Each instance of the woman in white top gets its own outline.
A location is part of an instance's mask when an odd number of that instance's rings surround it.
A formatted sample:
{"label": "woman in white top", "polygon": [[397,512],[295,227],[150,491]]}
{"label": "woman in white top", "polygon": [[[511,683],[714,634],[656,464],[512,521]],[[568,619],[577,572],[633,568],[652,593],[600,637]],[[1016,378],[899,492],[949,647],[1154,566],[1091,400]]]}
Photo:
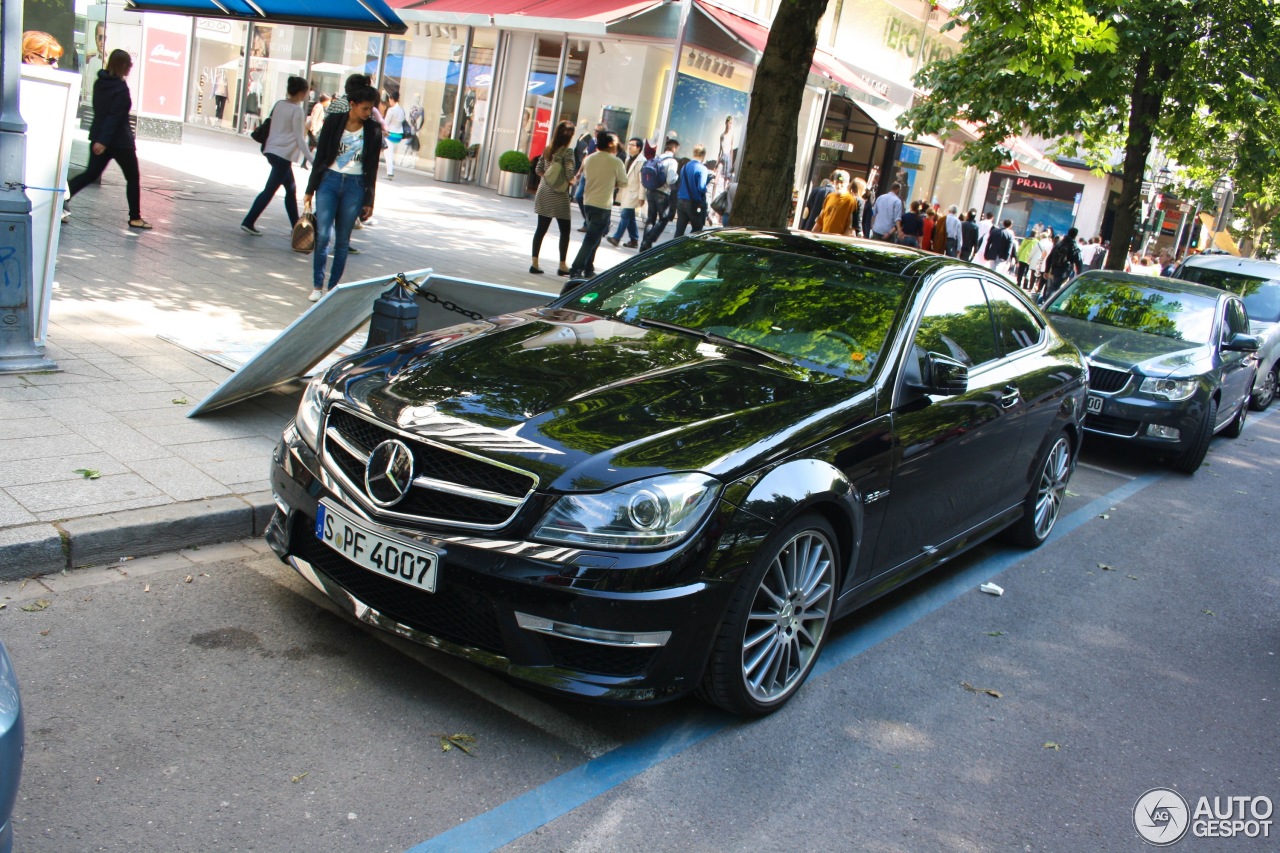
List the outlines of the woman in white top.
{"label": "woman in white top", "polygon": [[384,129],[387,141],[390,147],[386,159],[386,173],[388,179],[393,179],[395,161],[400,154],[403,143],[406,137],[403,132],[407,117],[405,112],[398,102],[398,92],[387,92],[388,110],[384,119]]}
{"label": "woman in white top", "polygon": [[254,236],[261,236],[262,232],[256,228],[256,222],[282,185],[285,189],[284,203],[291,227],[296,223],[299,216],[292,163],[300,157],[309,164],[313,158],[306,139],[302,104],[309,90],[309,83],[302,77],[290,76],[287,82],[287,98],[276,103],[270,117],[270,131],[262,150],[271,167],[271,172],[262,191],[255,200],[241,224],[242,231]]}

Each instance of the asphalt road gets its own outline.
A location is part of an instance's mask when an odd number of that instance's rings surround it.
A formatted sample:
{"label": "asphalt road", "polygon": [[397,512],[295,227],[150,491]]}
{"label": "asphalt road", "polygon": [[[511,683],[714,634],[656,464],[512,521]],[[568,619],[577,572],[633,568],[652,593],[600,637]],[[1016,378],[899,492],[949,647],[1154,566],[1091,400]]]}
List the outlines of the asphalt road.
{"label": "asphalt road", "polygon": [[[1097,442],[1087,448],[1056,538],[1034,553],[987,546],[840,623],[816,674],[787,709],[759,722],[737,722],[690,699],[646,710],[590,706],[537,694],[443,656],[380,637],[331,613],[294,573],[250,543],[154,558],[32,582],[0,585],[0,630],[22,680],[29,746],[14,824],[17,851],[471,851],[754,851],[768,849],[890,851],[1098,851],[1146,849],[1133,825],[1134,802],[1152,787],[1172,787],[1195,808],[1199,797],[1280,797],[1280,637],[1274,461],[1280,446],[1280,417],[1255,418],[1241,440],[1216,439],[1207,466],[1190,478]],[[1185,838],[1172,849],[1229,851],[1278,849],[1279,814],[1269,838]],[[989,577],[1006,590],[1000,598],[977,591]]]}

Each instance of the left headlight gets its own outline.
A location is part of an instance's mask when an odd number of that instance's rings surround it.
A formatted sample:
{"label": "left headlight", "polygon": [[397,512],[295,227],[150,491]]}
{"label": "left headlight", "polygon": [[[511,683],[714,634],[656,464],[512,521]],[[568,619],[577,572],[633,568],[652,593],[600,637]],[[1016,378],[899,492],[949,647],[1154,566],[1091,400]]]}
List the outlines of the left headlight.
{"label": "left headlight", "polygon": [[1140,392],[1172,401],[1182,401],[1191,397],[1197,389],[1199,384],[1199,379],[1163,379],[1148,377],[1141,382]]}
{"label": "left headlight", "polygon": [[697,527],[715,503],[720,489],[719,481],[704,474],[690,473],[663,476],[635,482],[602,493],[561,496],[533,531],[532,537],[541,541],[609,549],[636,550],[662,548],[678,543]]}
{"label": "left headlight", "polygon": [[318,450],[319,442],[319,433],[325,401],[330,387],[324,383],[322,376],[316,376],[309,384],[304,394],[295,417],[295,424],[299,434],[312,450]]}

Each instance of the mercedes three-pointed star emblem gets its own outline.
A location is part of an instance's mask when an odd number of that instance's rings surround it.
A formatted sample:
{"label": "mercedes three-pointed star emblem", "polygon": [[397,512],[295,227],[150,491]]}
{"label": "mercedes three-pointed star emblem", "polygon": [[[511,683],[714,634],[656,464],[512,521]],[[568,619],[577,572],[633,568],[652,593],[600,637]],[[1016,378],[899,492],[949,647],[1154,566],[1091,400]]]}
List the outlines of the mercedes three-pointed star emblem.
{"label": "mercedes three-pointed star emblem", "polygon": [[413,478],[414,458],[408,446],[399,440],[392,439],[383,442],[374,448],[368,459],[365,476],[365,488],[372,501],[382,507],[390,507],[402,500],[410,488]]}

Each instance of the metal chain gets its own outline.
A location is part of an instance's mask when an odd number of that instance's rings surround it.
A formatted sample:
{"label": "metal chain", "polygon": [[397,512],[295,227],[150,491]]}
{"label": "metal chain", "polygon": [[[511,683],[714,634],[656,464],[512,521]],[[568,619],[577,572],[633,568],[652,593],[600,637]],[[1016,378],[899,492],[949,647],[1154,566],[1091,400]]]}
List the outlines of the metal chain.
{"label": "metal chain", "polygon": [[451,311],[462,315],[472,320],[479,321],[485,319],[482,314],[463,308],[448,300],[441,300],[436,294],[424,289],[418,289],[416,293],[428,302],[437,304],[447,311]]}

